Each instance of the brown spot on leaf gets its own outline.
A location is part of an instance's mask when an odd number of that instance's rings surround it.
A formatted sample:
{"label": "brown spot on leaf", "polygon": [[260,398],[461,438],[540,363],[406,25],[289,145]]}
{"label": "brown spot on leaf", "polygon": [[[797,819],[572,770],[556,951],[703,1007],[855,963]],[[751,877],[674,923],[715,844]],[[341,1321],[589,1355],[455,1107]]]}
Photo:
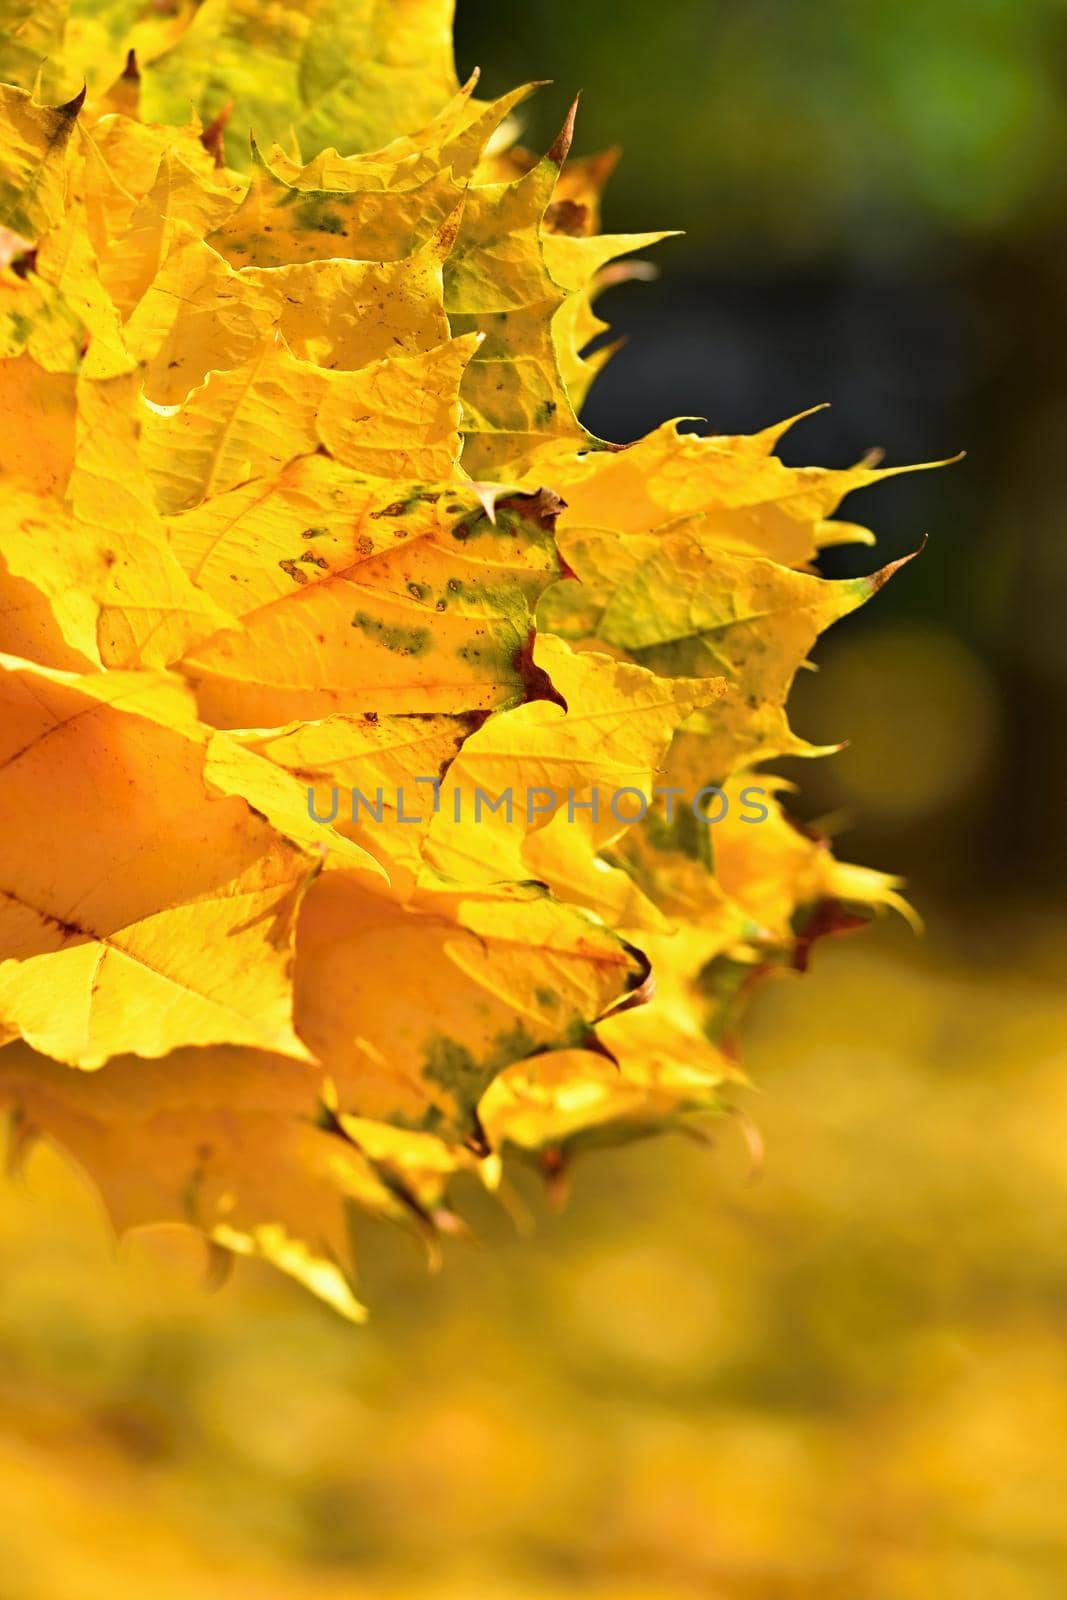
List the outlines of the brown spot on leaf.
{"label": "brown spot on leaf", "polygon": [[16,275],[24,280],[30,271],[34,270],[36,263],[36,251],[33,247],[32,242],[14,231],[5,227],[0,227],[0,267],[10,266]]}
{"label": "brown spot on leaf", "polygon": [[803,973],[807,971],[810,963],[812,947],[819,938],[851,932],[867,924],[867,917],[846,907],[840,900],[826,899],[818,904],[797,934],[793,950],[792,965],[796,971]]}
{"label": "brown spot on leaf", "polygon": [[536,634],[531,628],[525,642],[514,654],[511,664],[522,682],[524,701],[548,700],[560,705],[564,710],[568,709],[566,701],[553,684],[547,673],[533,662],[533,651]]}
{"label": "brown spot on leaf", "polygon": [[566,507],[566,502],[551,489],[542,487],[532,493],[509,496],[496,501],[496,510],[513,510],[526,520],[533,522],[545,532],[554,532],[557,519]]}
{"label": "brown spot on leaf", "polygon": [[564,199],[552,203],[547,209],[543,220],[548,232],[572,236],[581,236],[586,233],[589,216],[588,207],[576,201]]}
{"label": "brown spot on leaf", "polygon": [[204,148],[212,157],[216,168],[220,168],[225,165],[224,144],[225,129],[234,109],[234,101],[230,98],[215,117],[200,134],[200,142]]}

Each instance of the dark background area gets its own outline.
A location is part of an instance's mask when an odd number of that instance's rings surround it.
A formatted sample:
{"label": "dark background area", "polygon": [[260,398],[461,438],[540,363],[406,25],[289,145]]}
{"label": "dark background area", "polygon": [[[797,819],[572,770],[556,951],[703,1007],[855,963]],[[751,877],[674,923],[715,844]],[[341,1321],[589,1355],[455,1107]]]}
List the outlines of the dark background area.
{"label": "dark background area", "polygon": [[802,423],[782,447],[786,460],[844,466],[877,445],[891,464],[937,460],[967,450],[960,465],[890,481],[846,502],[843,514],[876,530],[879,548],[833,550],[823,564],[831,576],[864,570],[930,543],[871,606],[839,626],[819,651],[820,677],[797,685],[795,723],[809,738],[853,741],[837,761],[803,765],[804,810],[844,828],[843,853],[908,874],[924,902],[1046,897],[1067,883],[1067,547],[1062,536],[1067,478],[1067,278],[1063,249],[1067,203],[1067,7],[1059,0],[897,0],[881,7],[853,0],[570,0],[518,7],[465,0],[456,8],[460,75],[480,65],[485,96],[527,79],[556,78],[523,108],[522,142],[546,149],[579,89],[578,154],[619,143],[624,156],[606,194],[605,229],[684,228],[685,236],[657,246],[658,282],[625,284],[606,293],[598,308],[629,341],[595,386],[584,420],[603,437],[629,441],[670,416],[706,417],[709,431],[747,432],[826,400],[832,408]]}

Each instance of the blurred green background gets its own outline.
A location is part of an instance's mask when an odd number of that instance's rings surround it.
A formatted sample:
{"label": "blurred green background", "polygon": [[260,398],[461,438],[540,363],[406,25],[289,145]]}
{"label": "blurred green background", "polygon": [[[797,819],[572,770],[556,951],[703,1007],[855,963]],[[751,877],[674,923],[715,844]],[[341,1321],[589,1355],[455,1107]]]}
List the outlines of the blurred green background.
{"label": "blurred green background", "polygon": [[[876,444],[895,462],[969,453],[961,465],[888,483],[845,506],[878,532],[882,560],[930,544],[868,608],[834,630],[797,692],[795,723],[811,739],[852,741],[838,758],[803,767],[805,814],[830,820],[843,855],[905,872],[930,931],[922,942],[891,922],[819,950],[809,976],[771,983],[756,998],[745,1043],[766,1157],[754,1175],[740,1125],[726,1123],[709,1149],[679,1139],[586,1158],[562,1213],[520,1179],[515,1225],[484,1208],[474,1241],[449,1244],[442,1274],[428,1275],[407,1241],[369,1231],[364,1286],[373,1321],[356,1331],[271,1274],[245,1265],[218,1295],[203,1294],[196,1246],[165,1231],[113,1249],[89,1189],[47,1149],[0,1196],[0,1588],[2,1600],[222,1600],[1049,1600],[1067,1594],[1067,916],[1067,762],[1067,542],[1060,533],[1067,494],[1067,251],[1067,6],[1060,0],[644,0],[540,0],[527,8],[459,0],[458,63],[481,66],[487,94],[528,78],[555,78],[530,106],[524,142],[546,147],[580,87],[579,150],[625,146],[606,206],[609,229],[686,228],[657,251],[661,280],[614,289],[601,307],[631,340],[600,381],[586,415],[598,433],[626,441],[670,415],[700,415],[721,432],[756,428],[825,399],[834,404],[787,439],[786,458],[843,465]],[[835,572],[871,565],[863,550],[833,553]]]}
{"label": "blurred green background", "polygon": [[[524,142],[545,149],[580,89],[577,149],[622,145],[623,157],[608,191],[604,225],[611,230],[676,227],[686,232],[653,252],[661,279],[610,290],[599,308],[630,341],[595,386],[585,419],[605,437],[629,441],[669,416],[706,417],[711,431],[745,432],[827,400],[832,408],[802,424],[782,447],[787,460],[846,465],[875,445],[894,463],[969,455],[949,470],[896,480],[848,501],[844,513],[876,530],[882,560],[929,546],[873,606],[841,626],[819,652],[824,681],[799,685],[799,727],[816,740],[852,739],[847,756],[800,772],[814,815],[847,812],[849,848],[865,861],[909,874],[920,900],[1018,898],[1067,886],[1067,628],[1067,450],[1067,221],[1067,7],[1062,0],[725,0],[542,0],[526,8],[463,0],[456,9],[459,70],[479,65],[490,88],[541,77],[555,80],[525,107]],[[827,558],[832,575],[870,569],[870,552],[857,548]]]}

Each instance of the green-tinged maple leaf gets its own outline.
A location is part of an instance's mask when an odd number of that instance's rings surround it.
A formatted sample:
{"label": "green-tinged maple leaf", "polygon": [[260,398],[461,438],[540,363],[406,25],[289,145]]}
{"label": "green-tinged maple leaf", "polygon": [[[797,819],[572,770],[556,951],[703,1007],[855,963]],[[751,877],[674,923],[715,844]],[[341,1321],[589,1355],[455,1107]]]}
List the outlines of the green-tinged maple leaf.
{"label": "green-tinged maple leaf", "polygon": [[80,95],[60,106],[40,105],[28,91],[0,83],[0,224],[16,233],[34,236],[60,219],[63,213],[66,179],[66,152],[84,97]]}
{"label": "green-tinged maple leaf", "polygon": [[299,6],[283,6],[263,0],[204,0],[176,45],[155,60],[146,74],[146,111],[151,118],[166,122],[182,117],[191,100],[207,122],[232,101],[235,110],[227,129],[227,156],[238,163],[246,156],[249,128],[261,139],[293,137],[299,149],[313,155],[328,145],[347,152],[371,149],[424,124],[457,88],[452,52],[450,0],[394,0],[386,7],[374,0],[307,0]]}

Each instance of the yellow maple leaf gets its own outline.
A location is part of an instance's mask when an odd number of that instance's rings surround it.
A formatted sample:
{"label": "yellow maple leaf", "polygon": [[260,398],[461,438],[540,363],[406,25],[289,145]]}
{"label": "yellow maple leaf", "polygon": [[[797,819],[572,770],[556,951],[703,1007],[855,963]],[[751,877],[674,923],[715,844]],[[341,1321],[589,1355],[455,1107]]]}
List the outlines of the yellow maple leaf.
{"label": "yellow maple leaf", "polygon": [[736,1025],[753,977],[778,965],[803,965],[811,939],[867,910],[902,905],[894,879],[846,865],[788,820],[785,787],[758,770],[770,755],[813,752],[787,723],[788,689],[822,629],[870,596],[888,574],[831,583],[814,566],[826,545],[871,536],[833,517],[843,496],[886,475],[866,461],[847,471],[786,467],[775,452],[787,423],[748,437],[698,438],[670,422],[625,449],[590,436],[577,413],[606,356],[596,297],[664,234],[599,234],[600,193],[615,155],[568,160],[574,115],[543,157],[516,147],[511,113],[535,85],[483,102],[454,77],[447,0],[149,3],[0,3],[0,538],[0,1098],[25,1130],[53,1135],[90,1169],[119,1227],[180,1219],[229,1252],[263,1256],[356,1318],[350,1218],[361,1211],[432,1232],[453,1225],[448,1185],[462,1171],[494,1187],[508,1151],[558,1174],[572,1149],[679,1126],[729,1105]]}
{"label": "yellow maple leaf", "polygon": [[198,731],[190,695],[176,681],[114,671],[77,678],[0,657],[0,694],[3,702],[0,792],[4,841],[0,863],[0,1027],[71,1065],[95,1067],[124,1050],[155,1057],[178,1045],[231,1042],[307,1054],[292,1030],[288,975],[296,913],[312,862],[262,821],[243,798],[220,799],[205,771],[205,736]]}

